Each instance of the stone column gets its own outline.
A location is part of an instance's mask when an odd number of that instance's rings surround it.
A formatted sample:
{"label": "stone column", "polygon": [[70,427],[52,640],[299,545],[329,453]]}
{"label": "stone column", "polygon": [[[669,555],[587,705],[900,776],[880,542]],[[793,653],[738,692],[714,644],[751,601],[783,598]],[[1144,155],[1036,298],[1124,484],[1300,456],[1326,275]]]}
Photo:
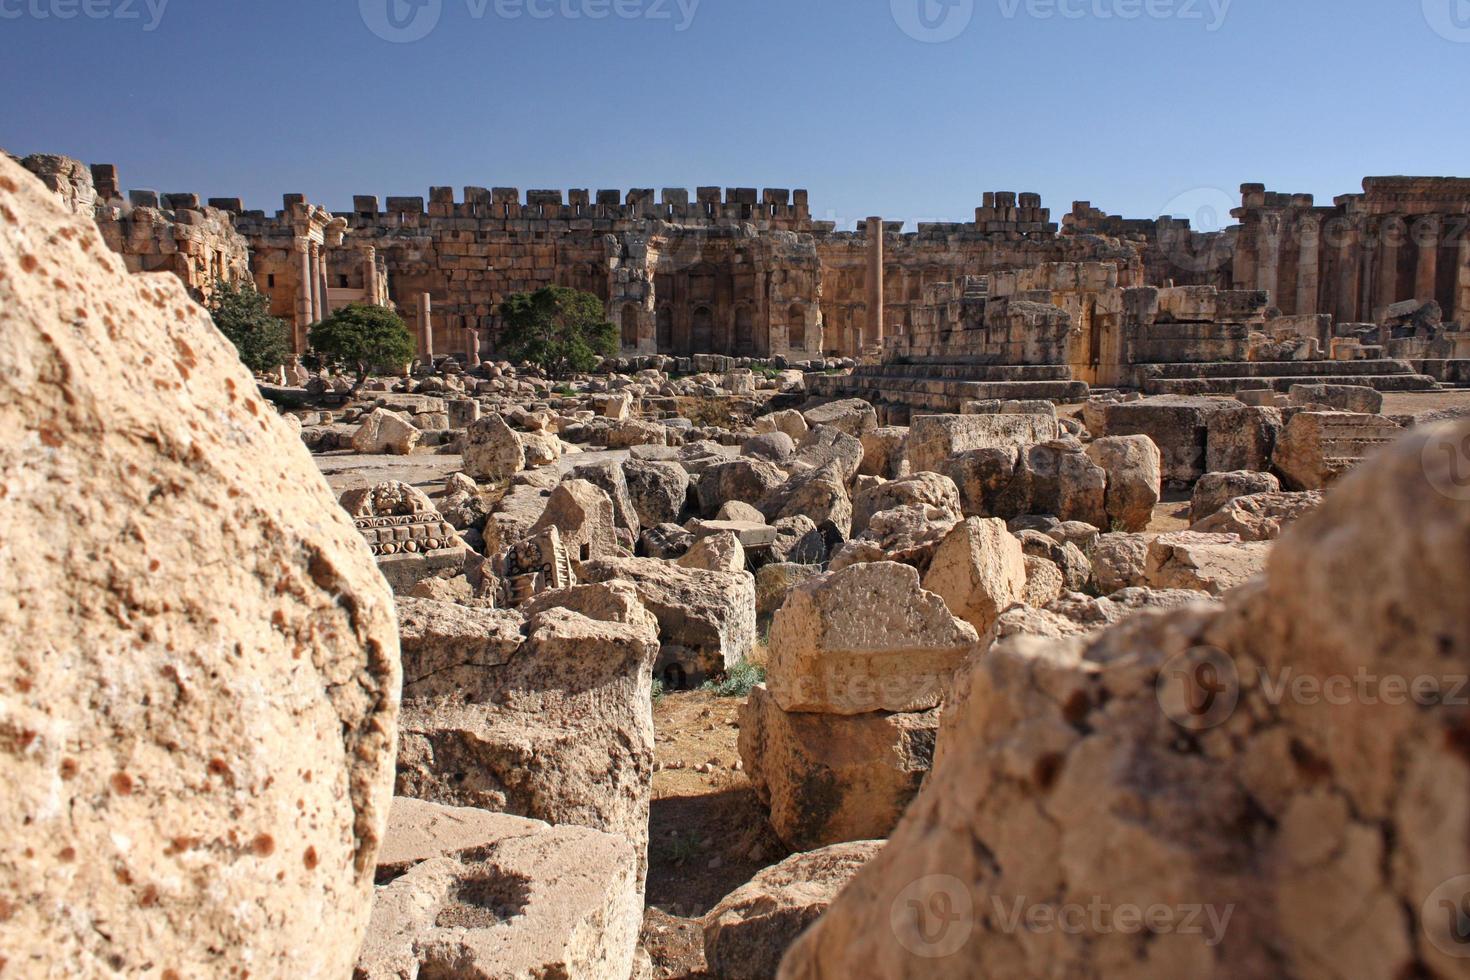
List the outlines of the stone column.
{"label": "stone column", "polygon": [[884,233],[883,219],[879,217],[868,217],[866,225],[868,240],[867,290],[868,324],[867,344],[882,346],[884,339]]}
{"label": "stone column", "polygon": [[1320,276],[1320,219],[1314,215],[1305,215],[1298,226],[1300,242],[1298,262],[1296,307],[1295,313],[1299,315],[1314,314],[1318,312]]}
{"label": "stone column", "polygon": [[1267,291],[1270,295],[1270,304],[1275,307],[1282,308],[1281,298],[1278,294],[1282,217],[1278,214],[1263,215],[1259,226],[1261,238],[1258,249],[1258,269],[1256,279],[1256,288]]}
{"label": "stone column", "polygon": [[1333,310],[1336,320],[1340,322],[1357,322],[1358,261],[1358,231],[1356,227],[1348,227],[1342,231],[1342,240],[1338,253],[1337,271],[1338,279],[1336,284]]}
{"label": "stone column", "polygon": [[321,314],[323,319],[329,317],[332,311],[329,293],[329,256],[328,247],[323,245],[320,253],[318,270],[321,283]]}
{"label": "stone column", "polygon": [[466,370],[474,370],[478,368],[481,362],[480,347],[480,336],[478,328],[468,327],[465,330],[465,342]]}
{"label": "stone column", "polygon": [[1442,218],[1438,215],[1426,215],[1416,221],[1414,226],[1417,257],[1415,299],[1422,303],[1427,303],[1436,299],[1437,289],[1439,246],[1442,233]]}
{"label": "stone column", "polygon": [[1381,220],[1379,227],[1377,282],[1375,298],[1368,313],[1376,322],[1378,311],[1398,301],[1397,290],[1399,252],[1401,236],[1400,218],[1391,217]]}
{"label": "stone column", "polygon": [[380,303],[380,294],[376,261],[376,250],[374,246],[366,246],[363,250],[363,269],[365,302],[376,305]]}
{"label": "stone column", "polygon": [[310,245],[310,260],[308,273],[311,302],[311,316],[313,322],[319,322],[324,319],[323,306],[320,246],[313,241]]}
{"label": "stone column", "polygon": [[1470,324],[1470,237],[1462,237],[1459,246],[1455,280],[1454,321],[1463,327]]}
{"label": "stone column", "polygon": [[292,243],[298,259],[299,286],[296,296],[296,311],[293,328],[293,344],[296,354],[305,353],[307,345],[307,328],[313,321],[311,256],[309,240],[303,238],[298,238]]}
{"label": "stone column", "polygon": [[428,365],[432,366],[434,359],[434,350],[432,320],[432,302],[430,293],[425,292],[420,294],[418,309],[418,326],[420,358]]}

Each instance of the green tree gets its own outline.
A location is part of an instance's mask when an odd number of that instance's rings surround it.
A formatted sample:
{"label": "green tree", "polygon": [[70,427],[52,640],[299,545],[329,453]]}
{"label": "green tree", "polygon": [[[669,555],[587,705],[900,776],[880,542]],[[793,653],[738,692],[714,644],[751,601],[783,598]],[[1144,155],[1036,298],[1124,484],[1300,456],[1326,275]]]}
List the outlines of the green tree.
{"label": "green tree", "polygon": [[242,362],[253,372],[263,373],[284,363],[291,352],[289,328],[285,322],[269,313],[269,298],[258,291],[249,279],[238,283],[215,279],[208,306],[215,325],[235,346]]}
{"label": "green tree", "polygon": [[309,337],[311,346],[326,360],[356,372],[357,384],[361,385],[372,371],[395,371],[410,363],[417,352],[414,340],[400,315],[385,307],[365,304],[352,304],[335,312],[325,320],[311,327]]}
{"label": "green tree", "polygon": [[513,294],[500,305],[502,328],[499,337],[499,348],[509,359],[539,366],[549,377],[559,379],[574,373],[592,371],[598,357],[615,357],[619,348],[619,330],[606,319],[603,304],[595,295],[564,287],[548,286],[531,293]]}

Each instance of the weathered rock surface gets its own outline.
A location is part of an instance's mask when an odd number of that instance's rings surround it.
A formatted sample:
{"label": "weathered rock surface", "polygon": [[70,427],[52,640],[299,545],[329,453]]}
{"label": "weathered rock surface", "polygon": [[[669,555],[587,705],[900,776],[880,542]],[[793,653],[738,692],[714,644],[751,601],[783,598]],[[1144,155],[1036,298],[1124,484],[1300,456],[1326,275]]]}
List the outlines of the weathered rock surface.
{"label": "weathered rock surface", "polygon": [[610,616],[600,622],[565,607],[539,610],[520,626],[521,642],[516,643],[516,614],[403,599],[404,704],[397,786],[398,794],[455,806],[468,806],[617,833],[633,842],[639,854],[639,882],[645,861],[653,755],[651,670],[658,651],[656,622],[634,602],[628,585],[602,586],[603,591],[623,589],[624,602],[614,595],[567,597],[565,603]]}
{"label": "weathered rock surface", "polygon": [[622,463],[630,498],[642,526],[648,528],[663,524],[679,524],[686,506],[690,482],[689,473],[676,463],[651,461],[629,458]]}
{"label": "weathered rock surface", "polygon": [[981,636],[990,630],[999,614],[1023,598],[1027,581],[1025,555],[1019,542],[999,519],[972,518],[956,526],[940,545],[923,580],[923,588],[940,596],[953,614],[971,625]]}
{"label": "weathered rock surface", "polygon": [[883,841],[856,841],[798,854],[758,873],[752,880],[723,899],[703,920],[705,958],[712,976],[725,980],[765,980],[775,975],[785,950],[826,908],[851,878],[881,849]]}
{"label": "weathered rock surface", "polygon": [[[1470,573],[1470,508],[1434,487],[1449,485],[1457,459],[1431,452],[1433,442],[1470,439],[1470,423],[1415,433],[1347,478],[1277,544],[1264,580],[1227,596],[1222,607],[1138,615],[1089,642],[1014,640],[973,661],[947,709],[931,778],[888,843],[787,955],[779,977],[794,980],[863,975],[890,978],[1189,976],[1381,977],[1465,975],[1457,911],[1470,849],[1460,819],[1470,799],[1470,776],[1461,745],[1467,710],[1437,693],[1416,702],[1403,687],[1376,686],[1354,697],[1354,676],[1447,679],[1470,669],[1470,625],[1461,596]],[[1084,914],[1079,929],[1009,927],[1018,895],[1023,916],[1027,905],[1112,909],[1101,922]],[[1348,698],[1272,695],[1287,670],[1319,682],[1346,677]],[[1124,928],[1120,908],[1165,910]],[[1200,701],[1204,664],[1213,670],[1215,700]]]}
{"label": "weathered rock surface", "polygon": [[484,810],[448,807],[402,797],[393,801],[389,827],[379,861],[379,876],[387,882],[377,889],[371,923],[353,975],[360,980],[400,980],[407,977],[457,977],[472,980],[513,977],[561,977],[570,980],[602,980],[632,975],[643,912],[633,845],[623,837],[583,827],[559,826]]}
{"label": "weathered rock surface", "polygon": [[873,516],[878,513],[909,505],[926,505],[944,512],[954,521],[958,521],[963,511],[958,488],[950,478],[934,472],[922,472],[912,476],[887,482],[860,493],[854,500],[852,526],[854,534],[861,534],[866,531]]}
{"label": "weathered rock surface", "polygon": [[1088,456],[1106,472],[1105,522],[1090,522],[1101,528],[1113,528],[1129,532],[1138,532],[1146,529],[1161,498],[1162,486],[1162,457],[1158,447],[1145,435],[1105,437],[1095,440],[1086,450]]}
{"label": "weathered rock surface", "polygon": [[870,404],[859,399],[848,399],[833,402],[807,410],[802,414],[809,427],[814,428],[823,425],[831,426],[851,436],[860,438],[878,427],[876,412]]}
{"label": "weathered rock surface", "polygon": [[405,415],[384,409],[376,409],[365,417],[352,439],[352,451],[363,454],[380,454],[409,455],[419,444],[422,434]]}
{"label": "weathered rock surface", "polygon": [[1012,447],[1023,448],[1058,438],[1059,432],[1056,418],[1036,415],[980,415],[976,416],[932,415],[913,418],[907,448],[911,472],[944,472],[944,463],[954,454],[981,449]]}
{"label": "weathered rock surface", "polygon": [[1234,498],[1218,511],[1192,527],[1195,532],[1238,535],[1243,541],[1268,541],[1277,539],[1290,525],[1319,508],[1326,495],[1316,491],[1296,493],[1262,493]]}
{"label": "weathered rock surface", "polygon": [[463,464],[465,472],[475,480],[501,484],[526,468],[524,446],[520,437],[499,414],[489,414],[468,426],[463,441]]}
{"label": "weathered rock surface", "polygon": [[1217,595],[1241,585],[1264,569],[1270,547],[1270,542],[1243,542],[1236,535],[1208,534],[1186,531],[1160,535],[1149,544],[1145,578],[1149,586],[1156,589],[1191,589]]}
{"label": "weathered rock surface", "polygon": [[0,955],[16,976],[107,976],[348,975],[367,923],[378,850],[390,800],[399,685],[398,641],[392,597],[364,542],[293,431],[261,397],[234,349],[172,274],[130,276],[89,219],[68,215],[40,183],[0,153],[0,519],[0,643]]}
{"label": "weathered rock surface", "polygon": [[768,687],[772,698],[787,712],[817,711],[850,716],[876,711],[909,712],[937,707],[948,688],[950,675],[979,639],[974,628],[952,616],[941,597],[921,589],[918,572],[911,567],[888,561],[853,566],[795,589],[774,619],[769,645]]}
{"label": "weathered rock surface", "polygon": [[770,824],[783,841],[796,850],[811,850],[837,843],[886,838],[917,791],[931,764],[939,710],[897,714],[874,713],[847,716],[783,711],[763,685],[755,687],[739,715],[739,747],[741,758],[759,799],[770,809]]}
{"label": "weathered rock surface", "polygon": [[632,583],[645,607],[657,618],[661,650],[656,668],[669,689],[678,689],[723,672],[745,660],[755,641],[755,579],[750,573],[687,569],[671,563],[652,559],[621,558],[596,560],[582,564],[581,575],[588,582],[609,582],[617,578]]}
{"label": "weathered rock surface", "polygon": [[1192,493],[1190,519],[1192,523],[1197,523],[1214,514],[1236,497],[1255,494],[1274,493],[1280,491],[1280,483],[1270,472],[1244,471],[1216,472],[1208,473],[1198,481]]}

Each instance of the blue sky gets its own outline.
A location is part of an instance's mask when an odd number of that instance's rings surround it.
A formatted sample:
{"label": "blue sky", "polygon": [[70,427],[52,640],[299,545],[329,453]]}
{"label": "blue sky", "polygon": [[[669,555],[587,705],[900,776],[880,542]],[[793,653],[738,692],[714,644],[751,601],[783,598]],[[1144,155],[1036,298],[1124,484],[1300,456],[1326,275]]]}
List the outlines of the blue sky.
{"label": "blue sky", "polygon": [[809,188],[814,213],[846,224],[875,212],[899,220],[967,220],[986,190],[1037,191],[1058,219],[1076,198],[1130,218],[1191,211],[1236,197],[1242,181],[1329,198],[1358,189],[1364,174],[1470,174],[1470,134],[1461,100],[1470,74],[1470,0],[0,0],[0,145],[14,153],[55,152],[119,165],[125,186],[245,198],[248,207],[276,210],[284,192],[300,192],[341,211],[356,193],[425,196],[430,185],[618,188],[710,185]]}

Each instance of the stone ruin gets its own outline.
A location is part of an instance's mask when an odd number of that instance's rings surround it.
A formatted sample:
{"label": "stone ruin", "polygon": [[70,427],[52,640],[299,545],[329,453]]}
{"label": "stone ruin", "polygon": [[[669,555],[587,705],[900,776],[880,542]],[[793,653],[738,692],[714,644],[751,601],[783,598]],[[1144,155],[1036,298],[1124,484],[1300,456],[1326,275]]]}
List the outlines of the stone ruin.
{"label": "stone ruin", "polygon": [[[1382,335],[1341,329],[1250,280],[1160,284],[1148,228],[1080,208],[1058,235],[1030,196],[989,200],[972,230],[924,229],[958,255],[987,235],[1019,254],[1085,241],[1081,261],[986,269],[960,287],[921,284],[912,321],[924,329],[878,337],[888,357],[836,381],[711,354],[643,358],[556,385],[514,365],[438,362],[360,387],[256,385],[177,275],[127,275],[78,171],[60,161],[0,164],[0,410],[20,441],[0,449],[5,523],[23,546],[0,552],[0,970],[89,975],[651,976],[656,680],[670,699],[706,682],[758,676],[733,712],[733,773],[779,850],[734,891],[683,918],[714,976],[1464,976],[1460,899],[1469,861],[1456,816],[1465,809],[1464,706],[1444,691],[1409,703],[1280,698],[1283,674],[1454,680],[1469,661],[1465,423],[1386,413]],[[538,197],[539,215],[510,217],[511,201],[432,202],[440,218],[488,206],[487,220],[761,224],[745,194],[662,216],[569,217]],[[1047,930],[1042,912],[1103,906],[1215,910],[1205,936],[1160,918]],[[1455,332],[1425,303],[1385,307],[1386,341],[1446,352]],[[321,234],[315,282],[334,273],[355,221],[292,202],[299,228]],[[772,199],[757,235],[810,235],[808,215]],[[365,288],[388,300],[392,249],[357,255]],[[888,260],[852,235],[853,273]],[[1189,255],[1219,254],[1225,242],[1188,233]],[[1124,371],[1141,395],[1086,372]],[[885,231],[884,254],[920,245]]]}

